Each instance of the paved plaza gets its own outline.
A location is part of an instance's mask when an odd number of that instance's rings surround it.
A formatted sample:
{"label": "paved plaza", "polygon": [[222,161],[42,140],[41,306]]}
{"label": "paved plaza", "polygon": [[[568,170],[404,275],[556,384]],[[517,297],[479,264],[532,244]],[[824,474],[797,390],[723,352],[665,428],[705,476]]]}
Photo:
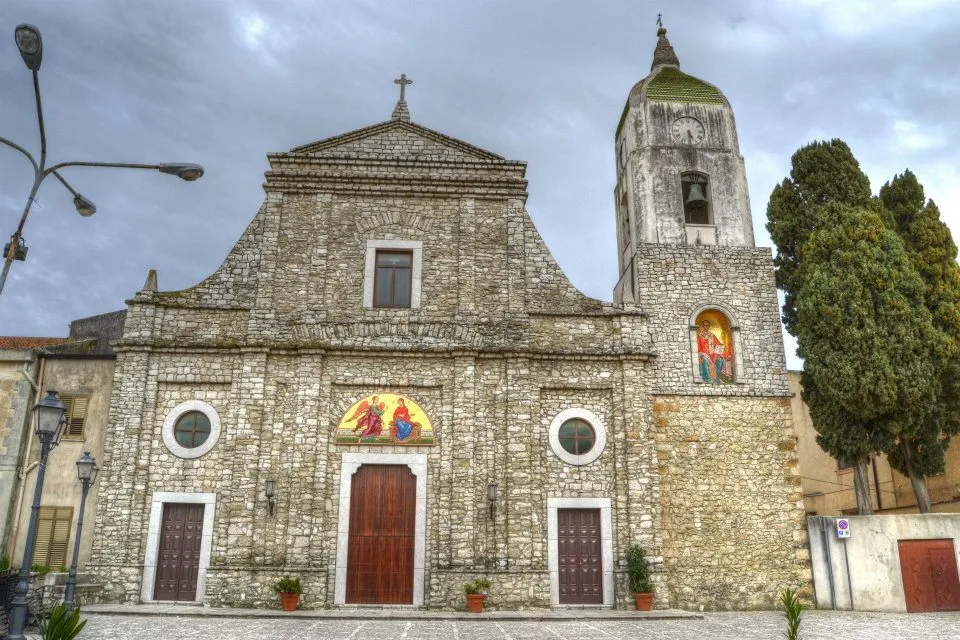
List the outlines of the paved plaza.
{"label": "paved plaza", "polygon": [[[749,612],[745,613],[705,613],[703,620],[633,620],[620,618],[579,620],[449,620],[427,619],[404,620],[360,619],[255,618],[116,615],[90,614],[88,625],[77,640],[177,640],[181,639],[226,640],[240,639],[277,640],[622,640],[641,638],[662,640],[701,639],[783,638],[782,616],[775,612]],[[902,639],[960,639],[960,614],[884,614],[814,611],[805,613],[801,637],[809,640],[823,638],[865,638],[871,640]]]}

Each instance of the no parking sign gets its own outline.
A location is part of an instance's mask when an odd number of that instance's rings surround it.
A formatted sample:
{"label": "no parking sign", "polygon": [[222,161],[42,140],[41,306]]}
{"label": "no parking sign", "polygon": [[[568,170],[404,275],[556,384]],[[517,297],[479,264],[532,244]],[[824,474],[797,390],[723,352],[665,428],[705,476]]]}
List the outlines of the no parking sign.
{"label": "no parking sign", "polygon": [[849,520],[845,518],[840,518],[836,519],[837,535],[838,538],[850,538],[850,531]]}

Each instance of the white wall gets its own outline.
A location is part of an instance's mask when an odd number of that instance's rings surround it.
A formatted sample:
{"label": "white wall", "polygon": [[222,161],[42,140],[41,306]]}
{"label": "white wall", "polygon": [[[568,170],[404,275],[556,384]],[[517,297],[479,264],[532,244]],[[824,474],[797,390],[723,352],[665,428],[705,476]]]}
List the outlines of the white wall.
{"label": "white wall", "polygon": [[[836,608],[872,611],[906,612],[899,557],[898,540],[953,538],[955,554],[960,548],[960,514],[905,514],[899,515],[849,516],[851,537],[842,541],[836,537],[835,517],[814,516],[807,519],[810,547],[810,554],[818,608],[831,609],[831,595],[827,556],[829,548]],[[821,525],[826,527],[827,549],[825,549]]]}

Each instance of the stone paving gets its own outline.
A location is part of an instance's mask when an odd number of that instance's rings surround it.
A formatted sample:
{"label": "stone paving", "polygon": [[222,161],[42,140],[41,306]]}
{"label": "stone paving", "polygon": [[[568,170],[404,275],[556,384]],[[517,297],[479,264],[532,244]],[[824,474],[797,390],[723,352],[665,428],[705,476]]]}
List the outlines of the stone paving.
{"label": "stone paving", "polygon": [[[89,614],[87,626],[77,640],[172,640],[201,638],[205,640],[512,640],[628,640],[646,638],[659,640],[704,639],[783,638],[782,616],[775,612],[740,612],[736,613],[705,613],[703,620],[540,620],[480,620],[476,621],[421,619],[406,620],[358,619],[284,619],[165,616],[144,616]],[[960,639],[960,614],[892,614],[813,611],[805,614],[800,636],[806,640],[825,638],[884,640],[893,639]]]}

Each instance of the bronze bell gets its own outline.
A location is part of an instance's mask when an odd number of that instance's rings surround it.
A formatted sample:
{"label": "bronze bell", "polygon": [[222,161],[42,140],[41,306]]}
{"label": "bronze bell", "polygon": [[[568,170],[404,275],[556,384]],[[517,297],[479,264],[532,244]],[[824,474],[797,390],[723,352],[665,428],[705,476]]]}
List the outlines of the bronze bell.
{"label": "bronze bell", "polygon": [[707,206],[708,202],[705,196],[701,184],[693,183],[690,188],[686,204],[692,208],[700,209]]}

